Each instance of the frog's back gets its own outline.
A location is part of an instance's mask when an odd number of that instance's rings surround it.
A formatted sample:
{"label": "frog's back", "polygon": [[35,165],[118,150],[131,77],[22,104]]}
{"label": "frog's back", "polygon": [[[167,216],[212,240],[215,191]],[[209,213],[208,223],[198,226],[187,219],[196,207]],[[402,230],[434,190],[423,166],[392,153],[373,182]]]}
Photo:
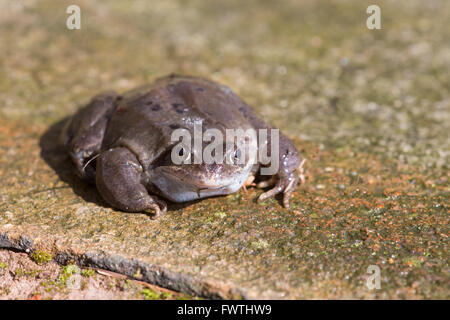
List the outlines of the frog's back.
{"label": "frog's back", "polygon": [[169,76],[157,80],[153,83],[136,89],[124,94],[118,104],[108,127],[105,137],[104,148],[109,148],[119,145],[125,145],[140,155],[140,160],[148,164],[167,150],[173,143],[169,140],[174,129],[184,128],[193,133],[194,123],[201,121],[203,129],[213,128],[221,130],[242,128],[247,129],[252,127],[240,110],[247,105],[227,87],[202,78],[181,76]]}

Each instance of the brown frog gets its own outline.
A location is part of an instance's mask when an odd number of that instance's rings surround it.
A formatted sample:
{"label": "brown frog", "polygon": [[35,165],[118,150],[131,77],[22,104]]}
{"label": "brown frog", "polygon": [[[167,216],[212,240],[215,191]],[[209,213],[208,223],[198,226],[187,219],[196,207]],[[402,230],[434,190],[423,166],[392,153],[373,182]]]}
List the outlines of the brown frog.
{"label": "brown frog", "polygon": [[[145,86],[121,95],[111,92],[104,93],[94,97],[88,105],[77,112],[68,122],[63,132],[63,141],[80,177],[95,183],[100,194],[112,207],[129,212],[137,212],[153,210],[156,217],[166,212],[167,206],[163,198],[176,202],[184,202],[214,196],[229,194],[246,185],[255,185],[252,181],[264,166],[257,162],[250,163],[248,157],[244,163],[175,164],[171,156],[177,143],[170,138],[173,131],[181,128],[193,133],[195,123],[202,122],[202,130],[214,128],[224,132],[229,129],[272,129],[244,102],[228,87],[203,78],[172,75],[156,80],[153,84]],[[279,133],[279,170],[271,178],[258,183],[258,187],[274,187],[257,198],[259,202],[283,192],[283,205],[288,208],[292,191],[303,177],[301,173],[303,163],[295,146],[287,137]],[[225,152],[223,157],[238,157],[242,150],[234,148]],[[193,152],[188,149],[179,148],[176,152],[180,155]],[[271,142],[270,130],[266,141],[258,141],[270,146]],[[300,174],[295,172],[300,168]]]}

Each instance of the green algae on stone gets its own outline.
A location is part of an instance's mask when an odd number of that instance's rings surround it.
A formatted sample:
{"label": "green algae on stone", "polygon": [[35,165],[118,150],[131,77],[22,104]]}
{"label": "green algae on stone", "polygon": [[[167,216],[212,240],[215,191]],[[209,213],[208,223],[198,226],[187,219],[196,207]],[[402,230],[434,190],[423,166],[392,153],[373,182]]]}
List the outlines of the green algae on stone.
{"label": "green algae on stone", "polygon": [[149,288],[144,288],[141,292],[141,294],[145,300],[164,300],[169,299],[171,298],[171,294],[167,292],[164,292],[158,293],[153,290]]}
{"label": "green algae on stone", "polygon": [[82,269],[81,271],[81,275],[85,277],[91,277],[95,275],[95,271],[92,269]]}
{"label": "green algae on stone", "polygon": [[5,270],[7,266],[6,263],[2,262],[0,262],[0,273],[3,273]]}
{"label": "green algae on stone", "polygon": [[51,254],[47,252],[39,250],[38,250],[31,252],[30,256],[34,262],[35,261],[38,264],[44,264],[52,260],[53,258]]}
{"label": "green algae on stone", "polygon": [[14,276],[15,278],[28,277],[36,277],[42,271],[38,270],[26,270],[22,268],[18,268],[14,270]]}
{"label": "green algae on stone", "polygon": [[67,284],[70,279],[75,275],[81,274],[80,273],[80,269],[78,266],[74,265],[68,265],[63,267],[57,281],[57,283],[60,288],[64,288]]}

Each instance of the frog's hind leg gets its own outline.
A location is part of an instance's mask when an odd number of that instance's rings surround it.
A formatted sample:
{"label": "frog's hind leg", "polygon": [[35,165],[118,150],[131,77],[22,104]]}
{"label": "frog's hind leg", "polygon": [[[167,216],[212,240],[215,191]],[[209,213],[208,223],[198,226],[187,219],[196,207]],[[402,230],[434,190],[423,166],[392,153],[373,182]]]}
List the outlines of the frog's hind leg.
{"label": "frog's hind leg", "polygon": [[154,210],[155,213],[154,217],[160,216],[166,212],[167,208],[166,203],[154,196],[150,195],[141,180],[143,170],[141,165],[136,157],[132,152],[125,148],[121,147],[102,152],[100,156],[97,160],[97,170],[96,179],[97,189],[105,200],[114,207],[121,210],[129,212],[140,212],[150,210]]}
{"label": "frog's hind leg", "polygon": [[100,150],[104,135],[108,122],[114,111],[115,107],[115,103],[119,97],[115,92],[108,92],[95,96],[87,106],[81,109],[70,119],[62,133],[61,137],[63,143],[67,149],[70,156],[76,167],[76,171],[80,177],[87,180],[94,181],[95,175],[95,164],[94,157],[97,157]]}

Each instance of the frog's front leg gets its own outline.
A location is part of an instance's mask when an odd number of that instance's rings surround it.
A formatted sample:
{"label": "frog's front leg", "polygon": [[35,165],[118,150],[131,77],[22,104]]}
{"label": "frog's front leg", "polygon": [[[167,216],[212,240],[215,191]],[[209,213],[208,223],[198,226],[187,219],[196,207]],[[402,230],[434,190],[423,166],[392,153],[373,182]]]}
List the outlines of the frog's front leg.
{"label": "frog's front leg", "polygon": [[166,203],[153,196],[149,195],[148,191],[141,181],[143,169],[135,155],[126,148],[121,147],[102,152],[97,161],[97,165],[96,180],[97,188],[104,199],[115,208],[129,212],[139,212],[149,210],[154,210],[156,217],[165,213],[167,209]]}
{"label": "frog's front leg", "polygon": [[291,141],[283,135],[280,135],[279,146],[279,166],[278,173],[267,180],[261,182],[256,186],[260,188],[265,188],[270,186],[274,186],[273,188],[258,197],[258,202],[263,201],[280,193],[283,193],[283,203],[284,207],[289,208],[290,206],[290,200],[292,193],[300,180],[304,184],[303,166],[306,159],[301,160],[299,153]]}
{"label": "frog's front leg", "polygon": [[[258,199],[258,201],[263,201],[280,193],[283,193],[283,205],[287,208],[289,208],[289,201],[293,191],[297,185],[299,181],[304,182],[302,167],[305,161],[302,161],[298,151],[292,141],[285,136],[280,131],[278,144],[279,150],[279,166],[278,173],[274,175],[271,179],[264,181],[257,185],[257,187],[265,188],[270,186],[274,186],[272,189],[262,194]],[[244,117],[248,119],[255,129],[266,129],[268,137],[267,142],[267,150],[271,150],[271,145],[272,141],[271,134],[271,127],[258,117],[254,112],[247,104],[240,102],[239,98],[233,93],[231,93],[240,111]],[[300,176],[295,172],[300,169]]]}

